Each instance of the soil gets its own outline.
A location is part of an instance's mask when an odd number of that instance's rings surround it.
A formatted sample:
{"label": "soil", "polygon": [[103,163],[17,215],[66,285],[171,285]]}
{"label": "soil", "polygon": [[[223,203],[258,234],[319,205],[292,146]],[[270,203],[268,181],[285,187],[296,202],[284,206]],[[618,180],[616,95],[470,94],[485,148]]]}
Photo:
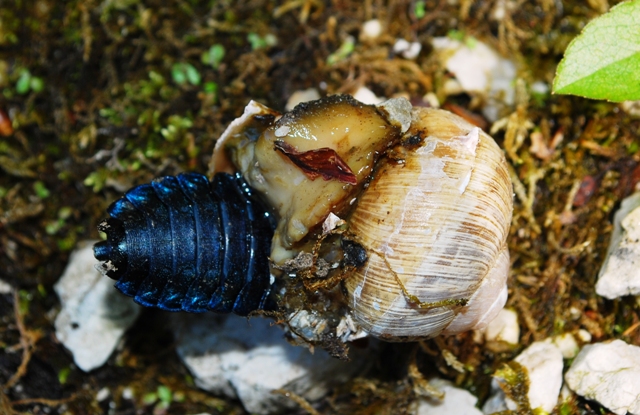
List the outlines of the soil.
{"label": "soil", "polygon": [[[364,85],[380,97],[406,96],[416,105],[425,105],[425,94],[434,93],[441,105],[490,130],[493,124],[482,117],[483,98],[469,94],[445,95],[445,81],[451,78],[435,56],[430,40],[438,36],[475,37],[518,65],[518,101],[501,116],[509,126],[492,134],[506,151],[515,184],[515,207],[509,242],[512,265],[507,306],[519,313],[521,344],[477,343],[472,333],[408,344],[384,344],[377,363],[353,381],[337,386],[328,397],[300,408],[300,413],[395,414],[407,412],[419,397],[422,378],[441,376],[474,393],[482,403],[488,395],[491,374],[533,342],[557,334],[586,329],[595,341],[619,338],[640,346],[640,311],[633,297],[610,301],[595,295],[594,286],[611,233],[613,213],[640,180],[639,121],[616,104],[529,91],[535,80],[551,85],[562,52],[588,21],[606,11],[607,1],[473,1],[287,0],[281,1],[113,0],[0,0],[0,279],[12,286],[0,298],[0,413],[130,414],[245,413],[240,403],[200,391],[175,354],[172,335],[163,324],[167,313],[147,309],[106,365],[89,373],[82,372],[55,336],[53,322],[60,303],[53,289],[78,241],[100,238],[97,228],[109,204],[129,188],[157,177],[190,170],[206,173],[216,139],[251,99],[282,111],[292,92],[313,87],[323,95],[353,92]],[[591,402],[576,399],[557,409],[557,413],[600,414],[607,411]],[[398,38],[423,45],[417,57],[408,60],[392,52]],[[363,23],[373,19],[381,21],[384,33],[374,39],[361,39]],[[449,351],[468,369],[460,373],[445,362]],[[502,19],[488,18],[502,3]],[[97,400],[99,390],[111,391],[105,399]],[[122,399],[125,390],[133,393],[134,399]],[[531,413],[523,406],[516,413]]]}

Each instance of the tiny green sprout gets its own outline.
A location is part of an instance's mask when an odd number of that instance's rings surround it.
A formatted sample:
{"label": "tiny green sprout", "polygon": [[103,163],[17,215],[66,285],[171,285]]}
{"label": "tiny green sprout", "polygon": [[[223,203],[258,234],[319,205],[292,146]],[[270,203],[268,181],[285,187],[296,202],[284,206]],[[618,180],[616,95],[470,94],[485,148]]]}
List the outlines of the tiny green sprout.
{"label": "tiny green sprout", "polygon": [[425,8],[426,1],[424,0],[419,0],[415,2],[414,10],[414,14],[417,19],[422,19],[426,14],[426,6]]}
{"label": "tiny green sprout", "polygon": [[[640,148],[639,142],[633,141],[628,146],[627,150],[630,155],[635,155],[638,151]],[[0,198],[2,193],[0,188]]]}
{"label": "tiny green sprout", "polygon": [[18,307],[20,315],[25,315],[29,312],[30,303],[33,297],[31,293],[29,291],[21,289],[18,293],[19,299],[19,307]]}
{"label": "tiny green sprout", "polygon": [[160,130],[161,135],[168,141],[174,141],[184,133],[187,129],[193,127],[193,121],[186,117],[182,117],[174,114],[168,118],[168,125]]}
{"label": "tiny green sprout", "polygon": [[171,390],[167,386],[161,385],[157,387],[157,395],[158,397],[162,402],[169,403],[172,401],[172,394]]}
{"label": "tiny green sprout", "polygon": [[465,37],[465,33],[463,31],[455,29],[454,29],[447,31],[447,37],[448,37],[453,40],[456,40],[461,42],[463,41]]}
{"label": "tiny green sprout", "polygon": [[25,94],[29,91],[30,87],[31,75],[29,71],[25,69],[22,72],[16,83],[15,89],[18,94]]}
{"label": "tiny green sprout", "polygon": [[250,32],[247,36],[247,41],[251,44],[252,50],[256,50],[266,48],[277,45],[277,39],[274,35],[269,33],[262,37],[256,33]]}
{"label": "tiny green sprout", "polygon": [[91,172],[85,179],[83,183],[85,186],[92,187],[92,190],[96,193],[102,190],[106,182],[107,177],[108,173],[105,168],[97,171]]}
{"label": "tiny green sprout", "polygon": [[172,66],[171,72],[173,81],[180,85],[186,84],[188,82],[193,85],[199,85],[201,81],[201,77],[199,73],[195,67],[189,63],[177,63]]}
{"label": "tiny green sprout", "polygon": [[4,187],[0,186],[0,199],[5,198],[3,197],[7,194],[8,190]]}
{"label": "tiny green sprout", "polygon": [[148,75],[149,79],[152,83],[156,85],[161,86],[165,84],[165,78],[159,73],[155,71],[151,70]]}
{"label": "tiny green sprout", "polygon": [[158,399],[158,397],[156,393],[155,392],[151,392],[146,394],[145,394],[142,399],[143,404],[146,405],[150,405],[155,403]]}
{"label": "tiny green sprout", "polygon": [[216,44],[212,46],[211,45],[210,49],[202,54],[201,59],[202,63],[212,66],[216,70],[225,56],[225,49],[223,45],[219,44]]}
{"label": "tiny green sprout", "polygon": [[73,212],[73,208],[66,206],[68,207],[62,207],[58,212],[58,216],[57,220],[52,221],[48,222],[45,226],[45,230],[48,235],[53,235],[59,232],[66,224],[66,220],[70,217]]}
{"label": "tiny green sprout", "polygon": [[216,82],[206,82],[204,85],[204,91],[207,93],[217,94],[218,86]]}
{"label": "tiny green sprout", "polygon": [[66,368],[62,368],[58,373],[58,379],[59,383],[64,385],[66,383],[71,372],[71,369],[68,367],[64,367]]}
{"label": "tiny green sprout", "polygon": [[77,234],[72,232],[68,234],[67,235],[67,236],[63,238],[58,240],[57,243],[58,249],[63,252],[67,252],[70,251],[76,246],[77,242]]}
{"label": "tiny green sprout", "polygon": [[42,91],[44,88],[44,82],[42,78],[38,77],[32,76],[30,82],[30,88],[32,91],[37,93]]}
{"label": "tiny green sprout", "polygon": [[327,57],[327,64],[332,65],[344,59],[352,53],[355,48],[355,40],[352,36],[348,36],[337,50],[332,54]]}
{"label": "tiny green sprout", "polygon": [[42,181],[37,181],[33,183],[33,188],[38,198],[43,199],[47,198],[50,196],[50,192],[46,187]]}
{"label": "tiny green sprout", "polygon": [[22,95],[27,93],[30,91],[36,92],[41,92],[44,88],[44,82],[42,78],[38,77],[32,75],[28,69],[23,69],[20,74],[15,86],[17,93]]}

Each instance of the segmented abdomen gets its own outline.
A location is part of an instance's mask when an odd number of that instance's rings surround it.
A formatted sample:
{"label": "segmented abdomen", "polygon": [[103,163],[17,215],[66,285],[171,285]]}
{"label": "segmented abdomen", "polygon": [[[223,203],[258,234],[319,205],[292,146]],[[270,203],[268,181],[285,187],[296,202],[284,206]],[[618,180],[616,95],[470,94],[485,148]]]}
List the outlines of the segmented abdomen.
{"label": "segmented abdomen", "polygon": [[273,219],[240,175],[217,174],[210,183],[204,175],[186,172],[175,177],[168,176],[131,189],[121,198],[110,205],[107,211],[111,217],[100,224],[99,229],[107,234],[107,240],[94,245],[95,257],[100,260],[107,275],[117,281],[115,285],[122,293],[133,297],[138,304],[174,311],[202,312],[208,310],[246,315],[255,310],[275,310],[268,257],[274,228]]}

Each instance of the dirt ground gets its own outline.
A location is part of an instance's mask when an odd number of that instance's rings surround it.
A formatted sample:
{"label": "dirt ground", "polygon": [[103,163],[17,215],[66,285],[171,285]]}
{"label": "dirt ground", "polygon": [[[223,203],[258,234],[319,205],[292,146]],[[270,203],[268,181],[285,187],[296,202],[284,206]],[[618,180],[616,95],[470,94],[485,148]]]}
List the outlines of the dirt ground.
{"label": "dirt ground", "polygon": [[[640,179],[639,120],[615,104],[531,91],[535,80],[550,85],[564,48],[585,24],[618,1],[494,0],[359,1],[355,0],[216,1],[178,0],[0,0],[0,278],[12,287],[0,299],[0,413],[133,414],[244,413],[241,404],[200,391],[175,354],[172,335],[164,325],[166,312],[146,310],[106,365],[87,374],[75,367],[71,356],[56,339],[52,323],[60,304],[53,288],[78,240],[99,238],[97,225],[105,216],[106,207],[130,187],[158,177],[189,170],[206,172],[216,138],[252,98],[280,111],[294,91],[315,87],[324,95],[353,92],[364,85],[380,97],[405,96],[416,105],[425,105],[424,94],[434,93],[441,105],[490,130],[493,125],[480,114],[484,103],[480,97],[464,93],[447,96],[444,84],[452,77],[439,62],[430,43],[433,36],[459,36],[481,40],[517,64],[517,103],[501,115],[504,126],[492,135],[506,151],[514,180],[515,208],[509,241],[512,265],[507,306],[518,312],[521,344],[475,343],[472,333],[409,344],[384,344],[378,362],[351,382],[337,386],[328,397],[313,403],[313,410],[323,414],[396,414],[408,411],[418,397],[422,378],[438,375],[472,392],[482,402],[487,398],[491,373],[533,342],[560,333],[586,329],[596,342],[616,337],[640,346],[640,311],[633,297],[610,301],[595,295],[594,286],[610,236],[613,213]],[[560,414],[602,414],[608,411],[591,402],[576,399],[557,409]],[[399,37],[423,45],[417,57],[408,60],[391,50]],[[374,19],[381,21],[384,32],[374,40],[361,39],[362,23]],[[442,351],[449,351],[470,370],[460,373],[445,362]],[[106,387],[113,397],[98,402],[96,393]],[[134,391],[134,400],[121,399],[125,387]],[[489,17],[499,6],[504,13],[499,19]],[[161,399],[168,388],[170,399]],[[523,407],[518,413],[533,413]]]}

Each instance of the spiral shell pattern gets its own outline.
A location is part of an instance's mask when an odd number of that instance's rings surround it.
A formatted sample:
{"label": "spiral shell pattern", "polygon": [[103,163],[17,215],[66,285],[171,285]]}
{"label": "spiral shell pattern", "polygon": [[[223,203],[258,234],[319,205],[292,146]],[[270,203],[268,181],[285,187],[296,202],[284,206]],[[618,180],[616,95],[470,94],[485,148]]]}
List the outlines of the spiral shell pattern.
{"label": "spiral shell pattern", "polygon": [[359,325],[374,336],[393,341],[404,341],[478,328],[491,321],[507,299],[506,282],[509,266],[509,256],[506,242],[512,214],[512,188],[504,155],[491,137],[459,117],[445,111],[420,108],[413,111],[413,122],[404,142],[421,143],[417,148],[404,149],[403,163],[382,163],[369,187],[359,198],[357,207],[349,219],[350,231],[365,248],[369,256],[368,262],[345,281],[349,296],[348,301]]}

